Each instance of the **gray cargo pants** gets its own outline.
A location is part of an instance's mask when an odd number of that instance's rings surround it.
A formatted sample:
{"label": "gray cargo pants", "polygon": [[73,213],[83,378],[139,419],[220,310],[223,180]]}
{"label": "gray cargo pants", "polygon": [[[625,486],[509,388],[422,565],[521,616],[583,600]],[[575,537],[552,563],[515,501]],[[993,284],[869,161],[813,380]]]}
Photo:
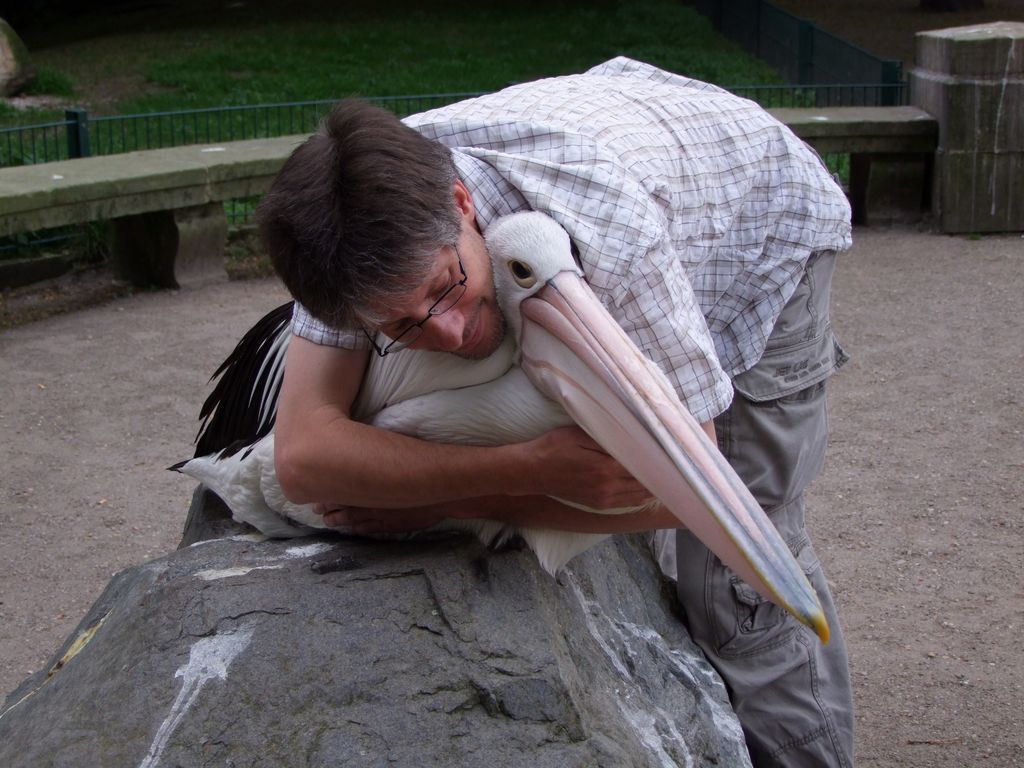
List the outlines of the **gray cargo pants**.
{"label": "gray cargo pants", "polygon": [[676,534],[677,589],[690,633],[723,678],[746,737],[754,767],[775,766],[792,768],[853,765],[853,708],[845,642],[826,579],[805,527],[804,491],[822,468],[827,438],[826,380],[847,358],[833,339],[829,319],[829,299],[835,254],[826,252],[814,255],[792,299],[787,304],[770,336],[764,356],[752,369],[734,378],[735,398],[729,409],[715,420],[719,447],[773,521],[818,593],[831,629],[831,642],[824,647],[813,633],[776,605],[764,600],[727,568],[687,530]]}

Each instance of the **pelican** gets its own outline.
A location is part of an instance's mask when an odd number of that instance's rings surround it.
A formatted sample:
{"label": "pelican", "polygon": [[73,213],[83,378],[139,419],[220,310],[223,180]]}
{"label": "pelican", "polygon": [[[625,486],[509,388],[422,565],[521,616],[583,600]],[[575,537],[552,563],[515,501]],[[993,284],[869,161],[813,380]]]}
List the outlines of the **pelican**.
{"label": "pelican", "polygon": [[[425,439],[490,446],[529,439],[559,426],[578,424],[760,595],[783,606],[827,642],[829,628],[814,590],[771,522],[705,432],[681,403],[668,379],[629,339],[587,286],[565,229],[543,213],[529,212],[510,215],[492,224],[485,233],[498,299],[510,331],[501,348],[485,361],[469,361],[447,354],[410,350],[371,361],[352,415],[358,420]],[[270,536],[298,536],[326,526],[309,505],[294,505],[284,497],[274,473],[273,419],[289,332],[286,304],[255,326],[217,373],[224,374],[200,415],[205,421],[196,454],[226,440],[225,421],[247,419],[244,434],[257,434],[258,440],[172,466],[200,481],[222,497],[236,519],[251,523]],[[435,527],[473,531],[487,545],[518,533],[534,551],[543,567],[553,575],[569,559],[605,537],[544,530],[515,530],[496,521],[450,521]],[[590,510],[612,514],[633,510]]]}

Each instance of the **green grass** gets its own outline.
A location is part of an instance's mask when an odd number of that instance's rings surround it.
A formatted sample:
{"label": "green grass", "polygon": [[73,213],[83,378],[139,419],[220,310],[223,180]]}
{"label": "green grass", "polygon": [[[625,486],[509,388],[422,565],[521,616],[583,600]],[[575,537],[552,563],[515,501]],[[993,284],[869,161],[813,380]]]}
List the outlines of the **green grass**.
{"label": "green grass", "polygon": [[437,2],[427,5],[399,0],[339,4],[308,1],[288,4],[263,2],[205,4],[187,2],[124,13],[96,10],[75,29],[56,29],[46,20],[21,32],[37,62],[51,75],[39,87],[65,96],[71,89],[92,113],[112,114],[345,97],[351,95],[378,96],[495,90],[514,82],[580,71],[621,53],[667,69],[721,84],[779,82],[775,72],[711,30],[708,20],[676,0],[593,0],[589,2],[464,3]]}
{"label": "green grass", "polygon": [[74,96],[74,89],[72,78],[64,72],[40,65],[37,69],[36,79],[26,88],[26,95],[49,95],[69,98]]}

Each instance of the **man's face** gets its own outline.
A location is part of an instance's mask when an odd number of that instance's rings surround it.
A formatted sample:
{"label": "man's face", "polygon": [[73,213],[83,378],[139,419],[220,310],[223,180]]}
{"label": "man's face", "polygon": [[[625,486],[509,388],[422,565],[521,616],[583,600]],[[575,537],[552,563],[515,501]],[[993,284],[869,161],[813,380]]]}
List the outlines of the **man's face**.
{"label": "man's face", "polygon": [[445,292],[463,278],[458,264],[460,255],[466,276],[466,291],[456,304],[444,313],[433,316],[421,326],[421,334],[409,348],[423,350],[446,352],[470,359],[482,359],[493,353],[502,342],[506,329],[505,321],[497,304],[489,256],[483,239],[475,228],[463,228],[457,251],[452,247],[440,248],[425,282],[391,306],[386,313],[387,321],[379,327],[388,337],[395,338],[408,328],[424,319],[432,307]]}

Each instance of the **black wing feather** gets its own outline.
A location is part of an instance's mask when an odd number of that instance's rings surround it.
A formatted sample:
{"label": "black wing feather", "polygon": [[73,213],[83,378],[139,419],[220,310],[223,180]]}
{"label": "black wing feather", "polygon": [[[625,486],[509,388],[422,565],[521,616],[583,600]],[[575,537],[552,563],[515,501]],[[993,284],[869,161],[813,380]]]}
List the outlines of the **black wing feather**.
{"label": "black wing feather", "polygon": [[290,333],[290,322],[294,302],[288,302],[267,313],[243,337],[210,379],[218,379],[214,389],[201,408],[199,417],[202,421],[196,440],[196,457],[219,452],[228,457],[249,446],[271,432],[275,423],[277,404],[283,373],[283,338]]}

